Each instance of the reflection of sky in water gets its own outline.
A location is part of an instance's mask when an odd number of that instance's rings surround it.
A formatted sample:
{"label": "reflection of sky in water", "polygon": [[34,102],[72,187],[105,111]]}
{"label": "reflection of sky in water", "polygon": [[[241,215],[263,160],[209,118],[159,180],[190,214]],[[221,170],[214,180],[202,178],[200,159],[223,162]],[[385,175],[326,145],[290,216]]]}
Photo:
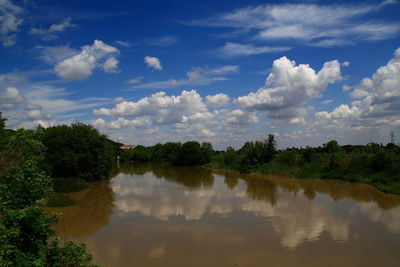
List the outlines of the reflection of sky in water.
{"label": "reflection of sky in water", "polygon": [[[253,200],[248,197],[246,183],[242,180],[231,190],[225,185],[223,176],[215,175],[214,183],[211,188],[199,188],[195,190],[190,190],[176,183],[156,178],[150,172],[140,177],[133,177],[123,174],[117,175],[112,181],[112,188],[115,194],[116,215],[123,217],[132,212],[138,212],[143,215],[152,217],[157,220],[167,221],[173,216],[181,216],[187,220],[202,220],[206,214],[217,214],[225,217],[241,211],[248,212],[247,216],[252,215],[260,216],[271,222],[273,229],[278,236],[282,245],[288,248],[295,248],[305,241],[318,240],[319,236],[325,231],[330,234],[331,238],[336,241],[345,241],[349,239],[350,225],[349,218],[335,214],[332,208],[335,204],[334,200],[321,196],[311,201],[300,192],[296,197],[293,193],[278,191],[279,197],[277,202],[273,205],[269,202],[264,200]],[[396,208],[386,211],[381,210],[375,203],[361,203],[357,205],[350,203],[348,209],[359,209],[360,212],[364,212],[375,222],[383,222],[390,231],[398,232],[400,228],[400,209]]]}
{"label": "reflection of sky in water", "polygon": [[107,266],[258,266],[320,266],[323,262],[326,266],[400,266],[400,255],[397,250],[400,245],[400,197],[382,194],[372,188],[361,185],[318,180],[278,178],[240,180],[236,174],[229,173],[218,175],[201,169],[138,165],[123,169],[111,181],[91,184],[91,189],[76,193],[77,205],[62,209],[63,217],[56,229],[63,239],[86,242],[97,263]]}

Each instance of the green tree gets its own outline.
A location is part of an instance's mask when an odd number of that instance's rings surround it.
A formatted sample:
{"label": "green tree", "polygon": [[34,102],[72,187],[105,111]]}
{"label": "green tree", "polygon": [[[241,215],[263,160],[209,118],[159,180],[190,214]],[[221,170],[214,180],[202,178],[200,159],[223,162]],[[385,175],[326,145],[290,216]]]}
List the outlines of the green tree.
{"label": "green tree", "polygon": [[276,143],[274,135],[270,134],[269,134],[267,139],[265,142],[264,163],[265,162],[270,162],[273,158],[276,153]]}
{"label": "green tree", "polygon": [[210,162],[213,154],[214,154],[214,150],[212,144],[208,142],[203,142],[201,145],[202,157],[201,164],[204,164]]}
{"label": "green tree", "polygon": [[202,164],[203,154],[201,150],[201,147],[199,143],[195,141],[190,141],[185,143],[184,143],[180,149],[177,155],[176,165],[189,166],[193,166]]}
{"label": "green tree", "polygon": [[19,130],[12,138],[7,145],[6,151],[10,154],[18,157],[13,167],[5,176],[1,181],[0,186],[0,266],[19,266],[23,267],[34,266],[92,266],[88,260],[91,256],[87,252],[84,246],[75,244],[68,244],[62,248],[57,243],[53,243],[50,247],[47,242],[50,238],[54,237],[54,232],[52,226],[56,221],[56,216],[44,210],[43,207],[46,202],[46,198],[52,193],[52,183],[50,178],[40,169],[40,165],[43,160],[44,147],[41,143],[34,139],[34,133],[31,131]]}
{"label": "green tree", "polygon": [[234,148],[229,146],[224,154],[224,163],[226,166],[235,167],[237,166],[238,162],[238,155],[235,149]]}
{"label": "green tree", "polygon": [[341,150],[340,146],[336,140],[332,140],[327,143],[323,144],[323,148],[324,152],[331,153],[339,152]]}
{"label": "green tree", "polygon": [[102,180],[107,178],[113,166],[116,154],[112,144],[108,140],[106,136],[99,133],[96,129],[91,126],[80,123],[76,123],[69,126],[65,125],[50,127],[46,129],[41,135],[41,140],[46,148],[46,155],[47,169],[50,175],[57,177],[76,177],[84,179],[88,181]]}

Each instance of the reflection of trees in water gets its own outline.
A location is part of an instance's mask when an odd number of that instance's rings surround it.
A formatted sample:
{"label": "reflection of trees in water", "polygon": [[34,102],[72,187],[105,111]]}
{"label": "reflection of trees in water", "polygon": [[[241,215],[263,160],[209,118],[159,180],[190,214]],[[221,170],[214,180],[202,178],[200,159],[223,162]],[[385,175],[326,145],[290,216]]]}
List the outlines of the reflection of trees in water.
{"label": "reflection of trees in water", "polygon": [[77,204],[69,207],[53,209],[61,214],[60,222],[55,225],[55,228],[59,235],[64,238],[75,237],[84,237],[93,233],[109,223],[109,217],[112,213],[114,202],[114,195],[110,185],[110,181],[99,182],[91,183],[89,189],[76,193],[72,193],[71,197],[77,200]]}
{"label": "reflection of trees in water", "polygon": [[211,171],[203,168],[195,167],[174,167],[159,165],[153,165],[153,172],[156,177],[161,179],[165,179],[169,181],[172,181],[185,186],[192,190],[197,189],[201,187],[206,188],[212,188],[214,181],[214,177]]}
{"label": "reflection of trees in water", "polygon": [[178,167],[161,164],[141,163],[139,164],[132,164],[122,165],[120,169],[122,173],[127,174],[143,175],[147,172],[152,172],[157,178],[175,182],[179,184],[183,185],[191,189],[197,189],[201,187],[208,188],[212,187],[214,182],[214,177],[211,171],[203,168],[197,167]]}
{"label": "reflection of trees in water", "polygon": [[277,202],[278,198],[277,192],[277,188],[276,184],[272,182],[267,180],[256,179],[254,180],[248,180],[246,181],[247,185],[247,194],[251,199],[256,200],[267,200],[270,202],[272,206],[275,206]]}
{"label": "reflection of trees in water", "polygon": [[[237,180],[242,176],[249,186],[248,192],[249,196],[255,199],[267,199],[277,201],[278,195],[273,186],[281,188],[296,195],[302,192],[307,199],[312,200],[316,197],[316,193],[328,194],[332,199],[337,200],[348,198],[358,201],[369,202],[375,202],[381,208],[386,210],[400,205],[400,196],[392,195],[383,193],[368,185],[356,183],[350,183],[332,180],[292,178],[279,176],[270,176],[259,174],[241,175],[236,172],[226,171],[217,173],[225,175],[225,184],[232,189],[237,185]],[[184,167],[175,167],[163,165],[146,164],[141,164],[129,165],[121,167],[122,172],[129,174],[143,174],[147,172],[152,172],[158,177],[184,185],[192,189],[202,187],[209,187],[213,185],[213,176],[210,171],[202,168]],[[267,182],[259,182],[261,181],[269,181]]]}
{"label": "reflection of trees in water", "polygon": [[331,180],[294,178],[278,176],[255,174],[241,175],[237,173],[226,171],[216,172],[225,176],[225,182],[229,188],[228,180],[232,181],[234,176],[243,178],[246,182],[248,186],[247,192],[250,197],[254,199],[267,199],[276,203],[279,197],[276,191],[276,187],[281,187],[284,191],[293,193],[294,196],[302,193],[307,199],[312,200],[315,198],[317,193],[329,195],[332,199],[337,200],[348,198],[361,202],[375,202],[382,209],[387,210],[396,207],[400,205],[400,196],[383,193],[368,185],[357,183],[353,183]]}
{"label": "reflection of trees in water", "polygon": [[121,164],[119,170],[118,168],[118,172],[122,172],[122,173],[127,175],[131,174],[138,175],[143,175],[148,172],[152,172],[153,170],[153,164],[146,162],[142,163],[137,163]]}
{"label": "reflection of trees in water", "polygon": [[311,201],[316,197],[316,193],[314,189],[312,187],[308,186],[306,186],[303,193],[306,198],[310,201]]}
{"label": "reflection of trees in water", "polygon": [[349,198],[359,202],[375,202],[381,208],[387,210],[400,205],[400,196],[392,195],[383,193],[368,185],[356,183],[351,183],[331,180],[309,179],[296,179],[284,177],[270,177],[269,179],[284,189],[291,189],[295,188],[299,191],[303,191],[304,196],[310,199],[314,198],[316,192],[329,195],[333,199],[336,201],[345,198]]}
{"label": "reflection of trees in water", "polygon": [[238,185],[239,179],[238,175],[236,173],[232,172],[226,172],[225,175],[224,183],[226,184],[228,188],[232,190]]}

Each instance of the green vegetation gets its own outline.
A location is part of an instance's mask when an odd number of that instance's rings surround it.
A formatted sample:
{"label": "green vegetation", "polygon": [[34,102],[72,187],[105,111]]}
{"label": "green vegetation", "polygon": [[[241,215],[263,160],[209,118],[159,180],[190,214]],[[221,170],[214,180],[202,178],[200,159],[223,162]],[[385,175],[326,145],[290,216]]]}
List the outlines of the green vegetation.
{"label": "green vegetation", "polygon": [[214,151],[210,143],[200,144],[194,141],[183,143],[171,143],[159,144],[150,147],[138,146],[133,149],[121,151],[120,158],[122,162],[135,162],[142,161],[146,162],[165,163],[177,166],[197,166],[201,165],[207,168],[236,170],[242,173],[256,172],[266,174],[277,174],[300,178],[335,179],[350,182],[359,182],[372,185],[384,192],[400,194],[400,147],[390,143],[385,146],[373,143],[363,146],[359,145],[355,146],[350,145],[340,146],[337,141],[332,140],[320,147],[292,148],[280,151],[276,150],[276,142],[273,135],[269,135],[264,141],[246,142],[239,150],[229,147],[222,153]]}
{"label": "green vegetation", "polygon": [[372,185],[384,192],[400,194],[400,147],[390,143],[385,146],[372,143],[365,146],[351,146],[353,145],[340,146],[337,141],[333,140],[320,147],[293,148],[280,151],[276,151],[274,138],[270,135],[264,142],[258,141],[245,143],[238,151],[230,147],[221,155],[216,155],[210,163],[204,166],[209,168],[238,170],[243,173],[254,172],[269,174],[277,174],[300,178],[309,178],[332,179],[340,180],[350,182],[359,182]]}
{"label": "green vegetation", "polygon": [[[6,120],[0,114],[0,189],[0,266],[95,266],[90,263],[92,257],[87,252],[85,244],[76,244],[70,241],[61,246],[52,227],[57,220],[57,216],[45,210],[44,205],[54,197],[53,181],[43,168],[48,165],[46,156],[48,152],[38,137],[42,134],[44,130],[33,131],[21,129],[15,132],[4,130]],[[54,241],[48,243],[49,239]]]}
{"label": "green vegetation", "polygon": [[70,126],[64,125],[50,127],[46,129],[40,127],[37,131],[38,138],[46,148],[45,154],[46,162],[45,168],[48,174],[53,177],[64,177],[62,178],[74,177],[83,179],[87,181],[96,181],[108,178],[114,163],[116,156],[116,151],[111,141],[109,141],[105,135],[101,135],[96,129],[91,126],[80,123],[75,123]]}
{"label": "green vegetation", "polygon": [[215,153],[211,144],[205,142],[201,144],[195,141],[191,141],[182,144],[169,142],[164,144],[157,144],[150,147],[138,146],[129,150],[124,150],[120,152],[120,160],[123,162],[139,162],[137,161],[147,162],[166,163],[177,166],[198,166],[210,162],[212,157]]}

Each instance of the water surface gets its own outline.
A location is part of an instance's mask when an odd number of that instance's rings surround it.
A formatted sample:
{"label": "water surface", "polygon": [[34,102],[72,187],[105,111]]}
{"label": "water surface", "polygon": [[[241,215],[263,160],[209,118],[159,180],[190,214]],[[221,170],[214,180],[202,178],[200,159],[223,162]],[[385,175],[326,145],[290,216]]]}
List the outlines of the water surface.
{"label": "water surface", "polygon": [[75,206],[57,209],[64,215],[56,228],[63,240],[73,240],[87,243],[96,263],[107,266],[307,266],[400,266],[400,197],[381,193],[369,186],[335,181],[296,179],[281,177],[269,177],[243,176],[233,173],[217,173],[197,168],[181,168],[143,164],[122,167],[110,181],[91,184],[90,189],[71,195],[79,202]]}

